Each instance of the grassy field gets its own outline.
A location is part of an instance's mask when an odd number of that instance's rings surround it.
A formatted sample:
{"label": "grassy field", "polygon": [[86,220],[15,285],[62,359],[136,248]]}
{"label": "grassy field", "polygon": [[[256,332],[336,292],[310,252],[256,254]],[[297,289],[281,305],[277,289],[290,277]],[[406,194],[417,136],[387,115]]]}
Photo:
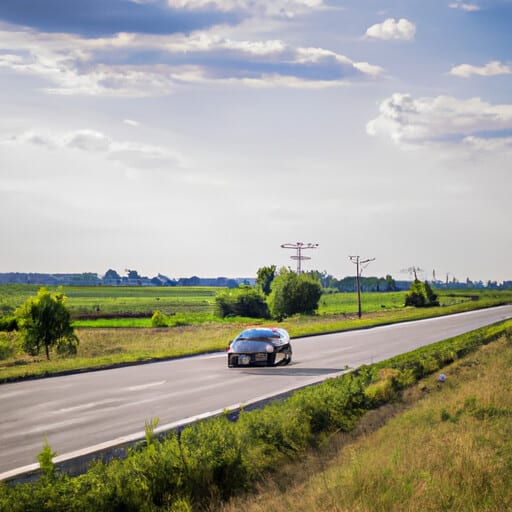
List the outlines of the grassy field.
{"label": "grassy field", "polygon": [[[213,287],[65,287],[61,289],[68,298],[67,305],[73,317],[102,317],[114,315],[141,315],[150,317],[155,310],[159,310],[166,314],[181,313],[212,313],[215,302],[215,295],[221,289]],[[0,314],[11,313],[29,297],[35,295],[41,286],[29,285],[0,285]],[[55,287],[46,287],[51,291],[57,291]]]}
{"label": "grassy field", "polygon": [[[225,349],[229,341],[245,326],[271,322],[251,319],[234,318],[221,321],[209,312],[191,312],[184,307],[185,312],[176,312],[174,316],[182,325],[169,328],[151,328],[150,318],[116,318],[114,310],[136,314],[150,309],[156,302],[201,304],[208,303],[212,309],[217,288],[105,288],[101,287],[87,288],[76,287],[64,290],[68,297],[68,307],[75,312],[86,309],[86,303],[99,305],[100,312],[107,311],[115,318],[99,318],[75,321],[76,333],[80,341],[77,357],[55,357],[46,362],[44,356],[30,357],[22,352],[17,341],[16,333],[0,332],[0,382],[33,376],[41,376],[62,372],[89,369],[197,354]],[[442,307],[425,309],[403,308],[403,292],[391,293],[363,293],[363,316],[360,320],[356,315],[357,307],[356,294],[341,294],[323,295],[318,314],[314,316],[299,316],[288,319],[280,324],[294,337],[361,328],[458,312],[512,301],[512,292],[498,291],[476,291],[472,294],[448,292],[441,295]],[[0,304],[8,304],[10,308],[18,307],[27,297],[36,294],[38,287],[11,285],[0,287]]]}
{"label": "grassy field", "polygon": [[291,464],[272,476],[261,481],[259,494],[242,497],[221,508],[222,512],[234,512],[242,509],[247,512],[326,512],[330,511],[343,512],[432,512],[455,510],[474,512],[499,512],[512,509],[512,373],[512,337],[508,336],[443,369],[447,377],[445,383],[439,384],[435,375],[424,379],[404,393],[401,401],[380,408],[366,415],[353,433],[336,434],[324,448],[311,454],[298,464]]}
{"label": "grassy field", "polygon": [[[63,291],[67,298],[67,305],[75,319],[80,318],[90,319],[95,318],[107,319],[120,316],[149,318],[156,309],[167,315],[178,313],[187,314],[197,314],[204,317],[213,314],[216,294],[226,289],[215,287],[64,287]],[[512,291],[490,290],[437,290],[442,305],[449,305],[469,301],[484,301],[506,296],[512,299]],[[13,285],[0,285],[0,315],[10,314],[30,297],[35,295],[40,287],[35,285]],[[399,292],[374,292],[361,294],[363,311],[368,313],[383,310],[403,308],[405,291]],[[320,301],[318,314],[352,314],[357,312],[357,293],[335,293],[323,295]],[[56,291],[56,288],[48,287],[49,291]]]}

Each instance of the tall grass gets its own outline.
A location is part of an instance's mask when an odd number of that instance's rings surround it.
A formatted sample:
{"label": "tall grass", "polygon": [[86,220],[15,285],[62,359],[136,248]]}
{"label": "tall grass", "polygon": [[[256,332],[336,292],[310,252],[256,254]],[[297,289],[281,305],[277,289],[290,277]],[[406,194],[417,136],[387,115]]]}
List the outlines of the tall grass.
{"label": "tall grass", "polygon": [[[400,361],[388,361],[394,368],[375,365],[297,392],[287,400],[272,403],[261,410],[241,412],[236,422],[227,415],[195,424],[159,440],[154,435],[156,420],[145,424],[147,447],[140,446],[130,451],[126,459],[96,464],[85,474],[73,479],[55,470],[51,461],[51,447],[46,447],[38,458],[43,463],[41,479],[33,484],[0,485],[0,511],[15,512],[77,510],[192,511],[218,510],[230,497],[244,493],[243,501],[233,502],[234,510],[287,510],[505,510],[510,504],[508,489],[511,482],[511,441],[512,385],[499,386],[512,367],[512,331],[509,323],[477,330],[474,337],[466,335],[431,346],[429,355],[424,349],[411,352]],[[449,378],[443,385],[431,378],[409,392],[403,403],[411,410],[398,418],[394,429],[379,431],[369,446],[360,440],[363,450],[360,457],[355,444],[335,459],[334,466],[322,455],[323,470],[305,482],[302,463],[309,449],[322,447],[338,432],[350,432],[365,413],[378,405],[368,386],[380,381],[392,381],[394,393],[390,397],[398,403],[400,392],[409,382],[411,364],[429,357],[439,365],[429,364],[430,371],[439,370],[450,347],[454,358],[477,348],[496,339],[501,333],[503,351],[494,351],[492,345],[445,371]],[[274,495],[267,503],[265,497],[252,500],[249,494],[257,484],[264,487],[273,474],[277,476]],[[430,407],[415,413],[410,405],[423,396],[432,397]],[[475,430],[476,436],[461,437],[450,425]],[[295,473],[290,469],[283,480],[282,465],[298,464],[300,469]],[[498,376],[486,379],[479,376],[495,372]],[[492,472],[497,464],[501,478]],[[470,379],[461,378],[467,370]],[[471,382],[469,390],[462,387]]]}
{"label": "tall grass", "polygon": [[[333,437],[328,449],[310,454],[307,459],[261,482],[259,494],[234,500],[223,508],[222,512],[232,512],[242,509],[248,512],[406,511],[411,512],[448,511],[498,512],[512,509],[512,378],[512,340],[508,335],[443,369],[447,377],[444,384],[439,383],[435,375],[421,380],[404,394],[400,407],[406,409],[396,417],[396,404],[387,406],[363,419],[359,428],[360,435]],[[387,423],[375,431],[371,422],[381,420],[386,410],[389,416]]]}

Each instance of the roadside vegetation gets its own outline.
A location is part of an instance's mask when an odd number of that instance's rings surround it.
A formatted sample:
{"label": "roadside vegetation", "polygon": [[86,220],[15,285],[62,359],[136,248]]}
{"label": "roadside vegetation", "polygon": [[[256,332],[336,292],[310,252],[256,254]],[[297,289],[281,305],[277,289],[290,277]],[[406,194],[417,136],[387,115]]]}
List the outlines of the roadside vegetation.
{"label": "roadside vegetation", "polygon": [[[231,307],[230,300],[240,294],[238,290],[198,287],[167,288],[77,287],[49,291],[54,294],[64,293],[78,344],[72,344],[77,353],[72,357],[64,351],[55,353],[49,361],[40,355],[30,355],[23,351],[21,334],[13,329],[17,326],[13,312],[38,292],[39,288],[28,285],[0,285],[0,311],[4,312],[0,320],[0,382],[86,369],[93,369],[223,350],[239,331],[250,325],[266,324],[272,320],[265,318],[252,318],[234,315],[219,316],[214,309],[219,306],[219,298]],[[425,308],[404,307],[406,292],[373,292],[363,294],[363,317],[357,319],[357,293],[326,292],[319,297],[317,313],[312,315],[296,314],[286,316],[280,323],[294,337],[341,331],[448,314],[512,302],[512,291],[488,290],[437,291],[440,306]],[[250,290],[255,299],[252,305],[261,306],[261,294]]]}
{"label": "roadside vegetation", "polygon": [[[157,419],[146,423],[146,444],[130,451],[126,459],[96,464],[84,475],[72,478],[57,472],[52,462],[53,454],[50,446],[45,446],[39,457],[43,474],[36,483],[14,485],[0,484],[0,511],[164,511],[171,512],[224,510],[275,511],[289,510],[328,511],[448,510],[493,511],[510,509],[512,504],[509,490],[512,483],[512,398],[510,376],[512,365],[512,322],[508,321],[434,344],[296,392],[285,401],[273,403],[261,410],[240,413],[238,418],[226,416],[201,422],[161,439],[154,435]],[[371,422],[388,423],[376,431]],[[441,370],[446,376],[446,381],[438,379]],[[313,475],[306,461],[312,461]],[[397,416],[388,422],[388,415]]]}
{"label": "roadside vegetation", "polygon": [[512,379],[512,334],[510,330],[495,343],[490,344],[443,368],[444,383],[438,371],[424,378],[400,394],[399,398],[367,414],[352,432],[335,434],[320,449],[312,450],[299,462],[287,465],[259,482],[257,493],[233,499],[229,504],[216,508],[223,512],[234,512],[242,509],[247,512],[346,512],[381,511],[436,512],[443,510],[457,510],[471,512],[499,512],[512,509]]}

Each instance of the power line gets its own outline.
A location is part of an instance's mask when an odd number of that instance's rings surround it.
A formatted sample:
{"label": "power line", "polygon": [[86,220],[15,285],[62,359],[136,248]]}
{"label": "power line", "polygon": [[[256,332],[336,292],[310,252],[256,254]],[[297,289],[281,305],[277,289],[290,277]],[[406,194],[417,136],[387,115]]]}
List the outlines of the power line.
{"label": "power line", "polygon": [[301,274],[302,271],[301,266],[301,262],[304,260],[308,260],[312,258],[302,255],[302,251],[306,249],[315,249],[320,245],[317,243],[310,243],[298,242],[294,244],[292,243],[287,243],[281,244],[281,248],[292,249],[296,250],[296,255],[291,256],[291,260],[292,259],[297,261],[297,274]]}

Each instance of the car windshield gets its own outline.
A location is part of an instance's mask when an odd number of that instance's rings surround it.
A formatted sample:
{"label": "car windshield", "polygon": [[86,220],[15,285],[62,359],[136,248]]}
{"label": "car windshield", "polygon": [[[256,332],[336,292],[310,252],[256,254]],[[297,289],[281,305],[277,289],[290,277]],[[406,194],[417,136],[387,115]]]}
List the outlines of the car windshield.
{"label": "car windshield", "polygon": [[274,341],[279,339],[280,337],[278,332],[267,329],[252,329],[242,332],[236,339],[236,341],[240,341],[245,340],[249,341],[270,342]]}

